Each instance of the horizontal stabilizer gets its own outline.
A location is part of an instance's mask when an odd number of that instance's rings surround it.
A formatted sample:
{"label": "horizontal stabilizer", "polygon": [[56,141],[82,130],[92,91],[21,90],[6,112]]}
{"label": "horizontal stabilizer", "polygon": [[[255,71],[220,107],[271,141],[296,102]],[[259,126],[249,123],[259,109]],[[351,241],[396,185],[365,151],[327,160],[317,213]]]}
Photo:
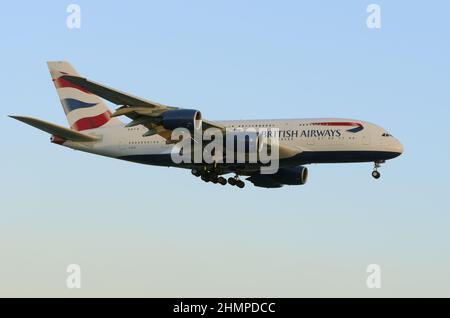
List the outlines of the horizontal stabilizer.
{"label": "horizontal stabilizer", "polygon": [[54,124],[41,120],[35,118],[23,116],[14,116],[10,115],[9,117],[13,118],[34,127],[51,134],[68,140],[79,142],[88,142],[97,141],[101,138],[85,134]]}

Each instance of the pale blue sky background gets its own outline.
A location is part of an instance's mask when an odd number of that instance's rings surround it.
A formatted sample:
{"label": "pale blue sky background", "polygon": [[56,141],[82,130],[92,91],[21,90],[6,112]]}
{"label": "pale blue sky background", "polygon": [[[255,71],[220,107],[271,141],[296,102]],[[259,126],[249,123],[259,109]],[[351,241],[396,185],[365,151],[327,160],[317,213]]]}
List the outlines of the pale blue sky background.
{"label": "pale blue sky background", "polygon": [[[68,30],[65,23],[69,1],[3,2],[0,21],[2,88],[1,126],[0,241],[0,296],[344,296],[450,296],[449,172],[450,34],[448,1],[127,1],[76,1],[82,8],[82,29]],[[139,165],[86,154],[50,144],[48,135],[6,117],[7,114],[27,114],[61,124],[67,124],[44,62],[50,60],[69,60],[84,76],[142,97],[182,107],[197,107],[209,119],[348,117],[371,121],[384,126],[405,144],[405,155],[382,166],[382,178],[376,182],[370,175],[372,164],[311,165],[308,185],[271,190],[249,187],[243,190],[206,184],[192,177],[188,171]],[[82,289],[69,291],[65,286],[66,265],[73,263],[82,265]],[[366,27],[366,6],[371,3],[381,4],[382,29],[372,31]],[[382,267],[382,289],[366,289],[366,265],[375,263]]]}

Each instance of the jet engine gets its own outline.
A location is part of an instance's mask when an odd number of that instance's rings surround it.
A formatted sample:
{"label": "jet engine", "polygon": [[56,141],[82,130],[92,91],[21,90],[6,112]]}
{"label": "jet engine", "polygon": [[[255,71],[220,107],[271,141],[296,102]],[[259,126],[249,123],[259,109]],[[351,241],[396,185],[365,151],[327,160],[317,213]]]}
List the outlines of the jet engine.
{"label": "jet engine", "polygon": [[197,110],[193,109],[180,109],[174,110],[167,111],[162,114],[162,124],[164,128],[171,130],[178,128],[185,128],[189,130],[199,129],[202,124],[202,119],[201,112]]}
{"label": "jet engine", "polygon": [[274,174],[255,174],[247,178],[247,180],[251,181],[256,187],[275,188],[281,187],[284,185],[302,185],[306,183],[308,175],[308,168],[301,166],[290,168],[281,168]]}

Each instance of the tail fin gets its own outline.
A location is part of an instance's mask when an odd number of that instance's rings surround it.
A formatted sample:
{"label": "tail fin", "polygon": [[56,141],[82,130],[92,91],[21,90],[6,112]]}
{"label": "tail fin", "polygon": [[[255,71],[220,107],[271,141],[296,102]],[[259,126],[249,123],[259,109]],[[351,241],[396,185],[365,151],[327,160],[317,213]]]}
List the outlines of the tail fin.
{"label": "tail fin", "polygon": [[82,88],[63,79],[61,76],[66,75],[70,75],[79,76],[75,69],[67,62],[47,62],[50,73],[58,94],[65,113],[70,126],[74,130],[79,131],[96,128],[108,125],[119,125],[122,123],[116,118],[111,118],[111,112],[103,100],[99,97]]}

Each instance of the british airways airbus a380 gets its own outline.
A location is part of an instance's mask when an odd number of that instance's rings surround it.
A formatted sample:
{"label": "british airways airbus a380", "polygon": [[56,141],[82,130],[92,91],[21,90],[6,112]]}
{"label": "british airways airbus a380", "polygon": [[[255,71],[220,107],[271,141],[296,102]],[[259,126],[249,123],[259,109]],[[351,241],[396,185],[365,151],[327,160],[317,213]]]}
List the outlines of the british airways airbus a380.
{"label": "british airways airbus a380", "polygon": [[[200,112],[194,109],[185,109],[161,104],[127,94],[81,77],[68,62],[47,62],[50,72],[71,129],[37,119],[23,116],[10,116],[51,134],[51,142],[74,149],[105,156],[149,165],[170,166],[190,169],[192,174],[207,182],[235,185],[242,189],[245,184],[238,176],[244,176],[257,187],[276,188],[285,185],[300,185],[306,183],[308,171],[304,165],[315,163],[337,163],[374,162],[372,176],[376,179],[380,178],[379,165],[402,154],[403,150],[402,144],[382,127],[361,120],[328,118],[310,119],[211,121],[203,119]],[[173,156],[175,144],[171,138],[173,132],[180,127],[191,131],[213,129],[223,132],[225,137],[233,132],[233,140],[244,140],[244,152],[249,151],[249,140],[258,139],[262,134],[276,140],[279,164],[277,170],[269,174],[261,172],[262,162],[237,162],[229,160],[174,162]],[[120,106],[113,114],[102,99],[106,100]],[[125,124],[119,120],[118,116],[126,116],[132,120]],[[235,175],[227,179],[221,176],[230,173]],[[224,153],[220,153],[220,159],[224,159]],[[193,144],[199,142],[193,137]],[[233,152],[238,151],[234,145]]]}

